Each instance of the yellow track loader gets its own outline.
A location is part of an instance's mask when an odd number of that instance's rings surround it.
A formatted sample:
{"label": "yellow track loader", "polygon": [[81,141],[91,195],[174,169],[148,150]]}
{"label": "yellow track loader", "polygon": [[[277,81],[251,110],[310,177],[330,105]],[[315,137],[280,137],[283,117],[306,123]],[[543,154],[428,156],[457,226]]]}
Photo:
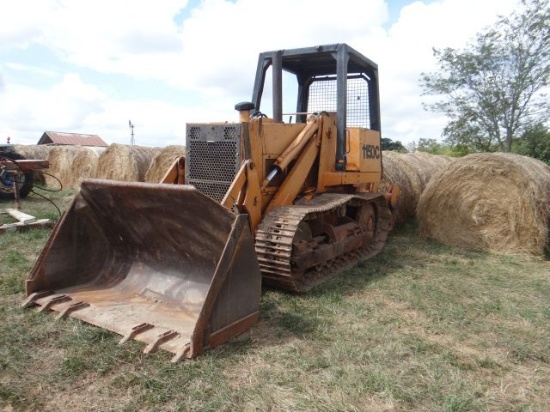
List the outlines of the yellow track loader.
{"label": "yellow track loader", "polygon": [[[385,194],[377,192],[381,177],[380,118],[377,65],[344,43],[260,53],[251,102],[238,103],[239,123],[187,124],[186,155],[176,161],[159,184],[87,180],[54,230],[27,281],[25,306],[39,305],[39,310],[55,310],[58,317],[71,316],[121,334],[123,342],[132,337],[146,343],[145,353],[161,348],[175,353],[173,360],[192,358],[250,328],[257,321],[262,283],[294,292],[305,292],[347,268],[382,251],[391,224],[391,209],[397,200],[397,189]],[[265,92],[272,98],[263,104],[273,113],[269,118],[261,104],[267,78],[272,82]],[[283,110],[283,103],[293,100],[292,110]]]}

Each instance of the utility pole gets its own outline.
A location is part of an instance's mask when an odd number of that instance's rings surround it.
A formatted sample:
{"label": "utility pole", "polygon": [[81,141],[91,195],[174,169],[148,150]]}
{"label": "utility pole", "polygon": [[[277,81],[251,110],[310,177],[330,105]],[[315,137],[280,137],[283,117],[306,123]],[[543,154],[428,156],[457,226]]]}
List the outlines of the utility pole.
{"label": "utility pole", "polygon": [[134,126],[131,121],[130,119],[129,122],[129,126],[131,130],[131,139],[130,143],[131,145],[135,145],[134,132]]}

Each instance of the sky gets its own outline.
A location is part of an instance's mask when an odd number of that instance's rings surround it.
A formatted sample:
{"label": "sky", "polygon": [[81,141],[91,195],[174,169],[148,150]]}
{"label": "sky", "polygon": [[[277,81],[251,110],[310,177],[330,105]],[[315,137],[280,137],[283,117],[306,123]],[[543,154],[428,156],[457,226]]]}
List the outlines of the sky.
{"label": "sky", "polygon": [[463,48],[479,31],[495,22],[498,15],[509,15],[519,0],[337,0],[132,0],[18,0],[0,12],[0,143],[6,143],[8,136],[14,144],[36,144],[44,131],[98,134],[108,143],[130,144],[132,121],[135,144],[156,147],[185,143],[186,123],[238,121],[235,103],[251,100],[258,54],[265,51],[306,47],[324,44],[346,43],[378,64],[380,81],[382,136],[407,144],[423,138],[440,140],[446,118],[422,109],[435,97],[423,96],[419,81],[422,73],[437,70],[432,48]]}

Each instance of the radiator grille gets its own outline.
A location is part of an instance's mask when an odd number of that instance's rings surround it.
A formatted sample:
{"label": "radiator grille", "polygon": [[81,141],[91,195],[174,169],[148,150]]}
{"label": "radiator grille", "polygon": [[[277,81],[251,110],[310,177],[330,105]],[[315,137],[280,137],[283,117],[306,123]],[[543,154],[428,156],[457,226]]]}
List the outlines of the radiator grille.
{"label": "radiator grille", "polygon": [[186,175],[186,182],[194,186],[202,193],[219,202],[223,199],[238,170],[240,163],[240,125],[209,125],[187,125],[187,134]]}

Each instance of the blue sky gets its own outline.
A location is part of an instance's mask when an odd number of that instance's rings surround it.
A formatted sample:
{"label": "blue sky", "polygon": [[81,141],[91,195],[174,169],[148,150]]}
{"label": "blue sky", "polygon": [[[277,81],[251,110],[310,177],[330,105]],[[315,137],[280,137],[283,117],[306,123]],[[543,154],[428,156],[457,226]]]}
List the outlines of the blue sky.
{"label": "blue sky", "polygon": [[171,144],[185,144],[185,122],[237,121],[234,103],[250,99],[258,52],[269,50],[346,42],[379,64],[381,79],[383,136],[406,143],[421,138],[439,138],[446,119],[424,112],[418,81],[421,73],[435,68],[431,53],[432,47],[461,47],[478,31],[495,20],[497,14],[509,14],[517,0],[433,0],[427,1],[341,0],[336,4],[327,0],[308,1],[302,0],[137,0],[130,2],[99,0],[89,3],[76,0],[24,0],[13,3],[0,14],[0,143],[10,136],[13,143],[35,144],[45,130],[98,134],[109,143],[130,143],[128,120],[133,120],[136,144],[161,147]]}

